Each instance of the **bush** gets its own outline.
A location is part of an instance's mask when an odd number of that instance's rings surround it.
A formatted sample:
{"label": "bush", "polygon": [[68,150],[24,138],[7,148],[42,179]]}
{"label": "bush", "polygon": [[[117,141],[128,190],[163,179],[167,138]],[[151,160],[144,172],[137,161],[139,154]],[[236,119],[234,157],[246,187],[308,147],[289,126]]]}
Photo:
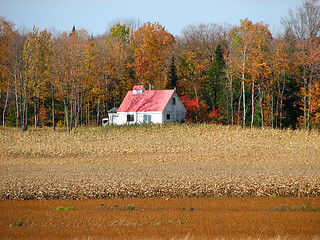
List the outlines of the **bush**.
{"label": "bush", "polygon": [[69,207],[57,207],[56,210],[68,211],[69,210],[76,210],[76,207],[72,206],[67,206]]}
{"label": "bush", "polygon": [[14,108],[11,106],[9,106],[7,110],[7,112],[5,118],[5,126],[12,127],[16,126],[16,117]]}

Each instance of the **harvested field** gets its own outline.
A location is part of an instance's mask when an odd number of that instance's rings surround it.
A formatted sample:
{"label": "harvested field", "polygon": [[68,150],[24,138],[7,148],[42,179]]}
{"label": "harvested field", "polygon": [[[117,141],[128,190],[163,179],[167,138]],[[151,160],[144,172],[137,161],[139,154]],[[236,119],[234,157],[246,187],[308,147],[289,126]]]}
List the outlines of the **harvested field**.
{"label": "harvested field", "polygon": [[159,197],[259,197],[281,196],[320,197],[320,135],[316,132],[293,131],[289,130],[254,129],[209,125],[153,125],[146,126],[95,128],[81,128],[77,134],[69,134],[62,130],[54,132],[44,129],[35,129],[24,132],[14,129],[0,128],[1,151],[0,194],[0,200],[67,199],[134,198]]}
{"label": "harvested field", "polygon": [[320,239],[320,198],[278,198],[190,198],[184,199],[178,198],[118,199],[46,201],[0,201],[0,233],[1,239],[214,239]]}
{"label": "harvested field", "polygon": [[[67,134],[64,130],[54,131],[43,129],[33,129],[23,133],[15,129],[0,128],[0,224],[0,239],[204,239],[208,238],[231,239],[320,239],[320,134],[315,132],[248,129],[210,125],[153,125],[149,126],[94,128],[81,129],[75,134]],[[27,201],[7,201],[9,200],[29,200]]]}

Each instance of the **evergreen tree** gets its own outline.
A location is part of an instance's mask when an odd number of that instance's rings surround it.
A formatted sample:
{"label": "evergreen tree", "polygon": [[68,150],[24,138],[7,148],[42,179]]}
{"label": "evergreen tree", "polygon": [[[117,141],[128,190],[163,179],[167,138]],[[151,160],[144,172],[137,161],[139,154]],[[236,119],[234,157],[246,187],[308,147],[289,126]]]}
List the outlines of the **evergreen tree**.
{"label": "evergreen tree", "polygon": [[223,85],[222,81],[225,76],[225,62],[223,56],[223,50],[220,44],[218,44],[214,52],[213,60],[207,74],[207,78],[205,80],[203,87],[203,97],[207,104],[210,108],[210,110],[213,110],[219,107],[219,103],[221,99],[222,95],[222,91]]}
{"label": "evergreen tree", "polygon": [[172,58],[171,64],[169,68],[168,76],[168,80],[167,89],[172,89],[176,88],[178,81],[177,69],[175,63],[175,58],[173,55]]}
{"label": "evergreen tree", "polygon": [[290,76],[287,80],[287,86],[284,92],[283,109],[283,127],[285,128],[289,127],[293,129],[297,129],[299,126],[299,116],[303,116],[303,109],[299,106],[300,96],[299,92],[301,88],[301,82],[300,85],[298,81],[294,76]]}

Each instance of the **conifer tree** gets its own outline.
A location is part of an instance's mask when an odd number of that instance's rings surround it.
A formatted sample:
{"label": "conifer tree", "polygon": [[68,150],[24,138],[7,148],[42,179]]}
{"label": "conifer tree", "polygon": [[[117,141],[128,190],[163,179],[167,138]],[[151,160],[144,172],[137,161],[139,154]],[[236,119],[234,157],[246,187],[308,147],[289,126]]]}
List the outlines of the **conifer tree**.
{"label": "conifer tree", "polygon": [[176,66],[175,62],[175,58],[176,57],[172,56],[171,64],[169,68],[168,76],[168,80],[167,89],[172,89],[176,88],[178,81],[177,69]]}
{"label": "conifer tree", "polygon": [[207,104],[210,108],[210,110],[214,110],[219,104],[219,102],[221,98],[222,93],[223,79],[225,76],[225,62],[223,56],[223,50],[221,46],[221,44],[218,44],[215,49],[212,63],[211,64],[209,71],[208,69],[207,77],[204,83],[203,90],[203,95]]}

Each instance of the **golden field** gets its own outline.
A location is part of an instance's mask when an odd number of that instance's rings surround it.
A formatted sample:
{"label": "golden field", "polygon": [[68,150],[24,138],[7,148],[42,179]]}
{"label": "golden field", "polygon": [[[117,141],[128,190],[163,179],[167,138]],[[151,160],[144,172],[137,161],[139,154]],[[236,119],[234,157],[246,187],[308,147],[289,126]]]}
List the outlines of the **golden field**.
{"label": "golden field", "polygon": [[5,128],[0,130],[1,156],[0,200],[40,199],[88,199],[126,197],[220,197],[291,196],[320,197],[320,134],[315,132],[263,129],[248,129],[233,127],[210,125],[152,125],[146,126],[95,128],[85,128],[74,134],[69,134],[62,130],[54,132],[48,129],[35,129],[24,132],[15,129]]}
{"label": "golden field", "polygon": [[250,129],[226,126],[206,125],[172,125],[93,128],[82,128],[75,134],[69,134],[63,129],[53,132],[48,129],[31,129],[25,132],[10,128],[0,128],[0,224],[0,239],[7,239],[320,239],[320,134],[315,132],[263,129]]}

